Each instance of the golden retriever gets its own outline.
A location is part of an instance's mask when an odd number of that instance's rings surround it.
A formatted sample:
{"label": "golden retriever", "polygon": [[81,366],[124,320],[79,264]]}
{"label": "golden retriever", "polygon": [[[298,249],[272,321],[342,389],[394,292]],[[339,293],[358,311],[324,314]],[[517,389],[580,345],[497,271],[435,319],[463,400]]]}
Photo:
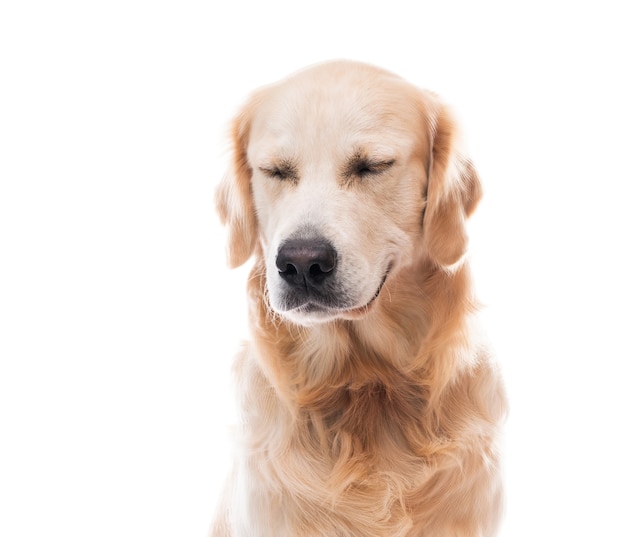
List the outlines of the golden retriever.
{"label": "golden retriever", "polygon": [[417,88],[389,72],[361,63],[341,61],[314,66],[254,93],[233,123],[233,165],[216,191],[217,210],[228,231],[228,265],[235,267],[256,256],[248,283],[251,339],[234,364],[242,415],[235,468],[227,484],[212,528],[213,537],[485,537],[495,534],[501,508],[501,485],[496,442],[506,406],[499,373],[475,323],[476,307],[465,255],[467,238],[465,224],[482,194],[474,165],[461,152],[456,123],[436,95]]}

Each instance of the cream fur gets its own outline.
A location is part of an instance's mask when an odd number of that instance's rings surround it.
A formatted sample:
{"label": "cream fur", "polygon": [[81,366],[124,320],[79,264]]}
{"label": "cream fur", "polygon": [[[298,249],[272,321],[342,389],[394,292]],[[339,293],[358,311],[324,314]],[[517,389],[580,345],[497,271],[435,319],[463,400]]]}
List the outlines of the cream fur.
{"label": "cream fur", "polygon": [[[233,165],[217,192],[218,211],[229,230],[229,263],[235,267],[253,255],[257,258],[248,281],[251,339],[235,362],[242,416],[236,463],[215,519],[212,537],[487,537],[495,534],[502,503],[496,438],[506,407],[499,374],[477,327],[469,271],[464,255],[466,246],[465,222],[481,197],[480,183],[471,162],[460,153],[456,125],[438,98],[381,69],[352,62],[335,62],[314,67],[256,92],[233,123]],[[281,243],[304,228],[327,237],[340,253],[335,275],[343,305],[309,312],[290,308],[284,297],[288,291],[274,264]],[[373,174],[357,178],[346,163],[357,153],[382,166]],[[283,166],[281,177],[272,171]]]}

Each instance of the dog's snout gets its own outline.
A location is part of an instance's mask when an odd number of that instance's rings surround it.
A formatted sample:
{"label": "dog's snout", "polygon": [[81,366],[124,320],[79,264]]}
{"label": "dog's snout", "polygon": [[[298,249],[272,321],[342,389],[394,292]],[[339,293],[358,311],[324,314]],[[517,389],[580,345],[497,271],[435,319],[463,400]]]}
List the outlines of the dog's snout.
{"label": "dog's snout", "polygon": [[319,286],[332,275],[336,265],[337,253],[333,246],[327,241],[319,239],[299,239],[288,241],[281,246],[276,257],[276,263],[280,276],[291,285],[298,287]]}

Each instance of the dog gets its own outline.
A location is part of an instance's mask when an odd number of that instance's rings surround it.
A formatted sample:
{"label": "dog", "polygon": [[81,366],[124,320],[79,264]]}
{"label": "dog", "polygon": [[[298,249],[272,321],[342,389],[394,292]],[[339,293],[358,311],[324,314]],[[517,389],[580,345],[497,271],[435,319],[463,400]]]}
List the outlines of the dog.
{"label": "dog", "polygon": [[346,60],[313,66],[253,93],[232,124],[232,165],[216,191],[216,209],[227,230],[227,258],[231,268],[255,258],[248,281],[250,340],[233,364],[242,416],[234,471],[224,490],[210,534],[215,537],[487,537],[496,533],[503,501],[497,437],[507,408],[499,370],[476,323],[477,308],[468,267],[466,222],[483,194],[477,172],[461,148],[459,130],[449,110],[436,95],[376,67]]}

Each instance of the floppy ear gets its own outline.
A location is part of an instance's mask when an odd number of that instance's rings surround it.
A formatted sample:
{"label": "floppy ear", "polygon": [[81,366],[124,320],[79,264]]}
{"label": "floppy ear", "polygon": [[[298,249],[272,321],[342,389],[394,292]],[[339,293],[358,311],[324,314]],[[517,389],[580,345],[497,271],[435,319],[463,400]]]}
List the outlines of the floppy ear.
{"label": "floppy ear", "polygon": [[461,155],[458,146],[459,142],[456,124],[446,109],[440,105],[433,122],[431,153],[424,219],[424,234],[426,246],[431,259],[442,266],[450,266],[460,260],[466,250],[467,240],[465,221],[471,215],[482,195],[482,190],[478,176],[472,162]]}
{"label": "floppy ear", "polygon": [[230,168],[218,186],[215,196],[216,208],[221,221],[227,227],[227,263],[231,269],[239,266],[248,260],[255,250],[257,242],[257,224],[253,205],[251,187],[251,172],[247,159],[248,132],[249,128],[248,113],[245,109],[234,121],[231,134],[233,146]]}

